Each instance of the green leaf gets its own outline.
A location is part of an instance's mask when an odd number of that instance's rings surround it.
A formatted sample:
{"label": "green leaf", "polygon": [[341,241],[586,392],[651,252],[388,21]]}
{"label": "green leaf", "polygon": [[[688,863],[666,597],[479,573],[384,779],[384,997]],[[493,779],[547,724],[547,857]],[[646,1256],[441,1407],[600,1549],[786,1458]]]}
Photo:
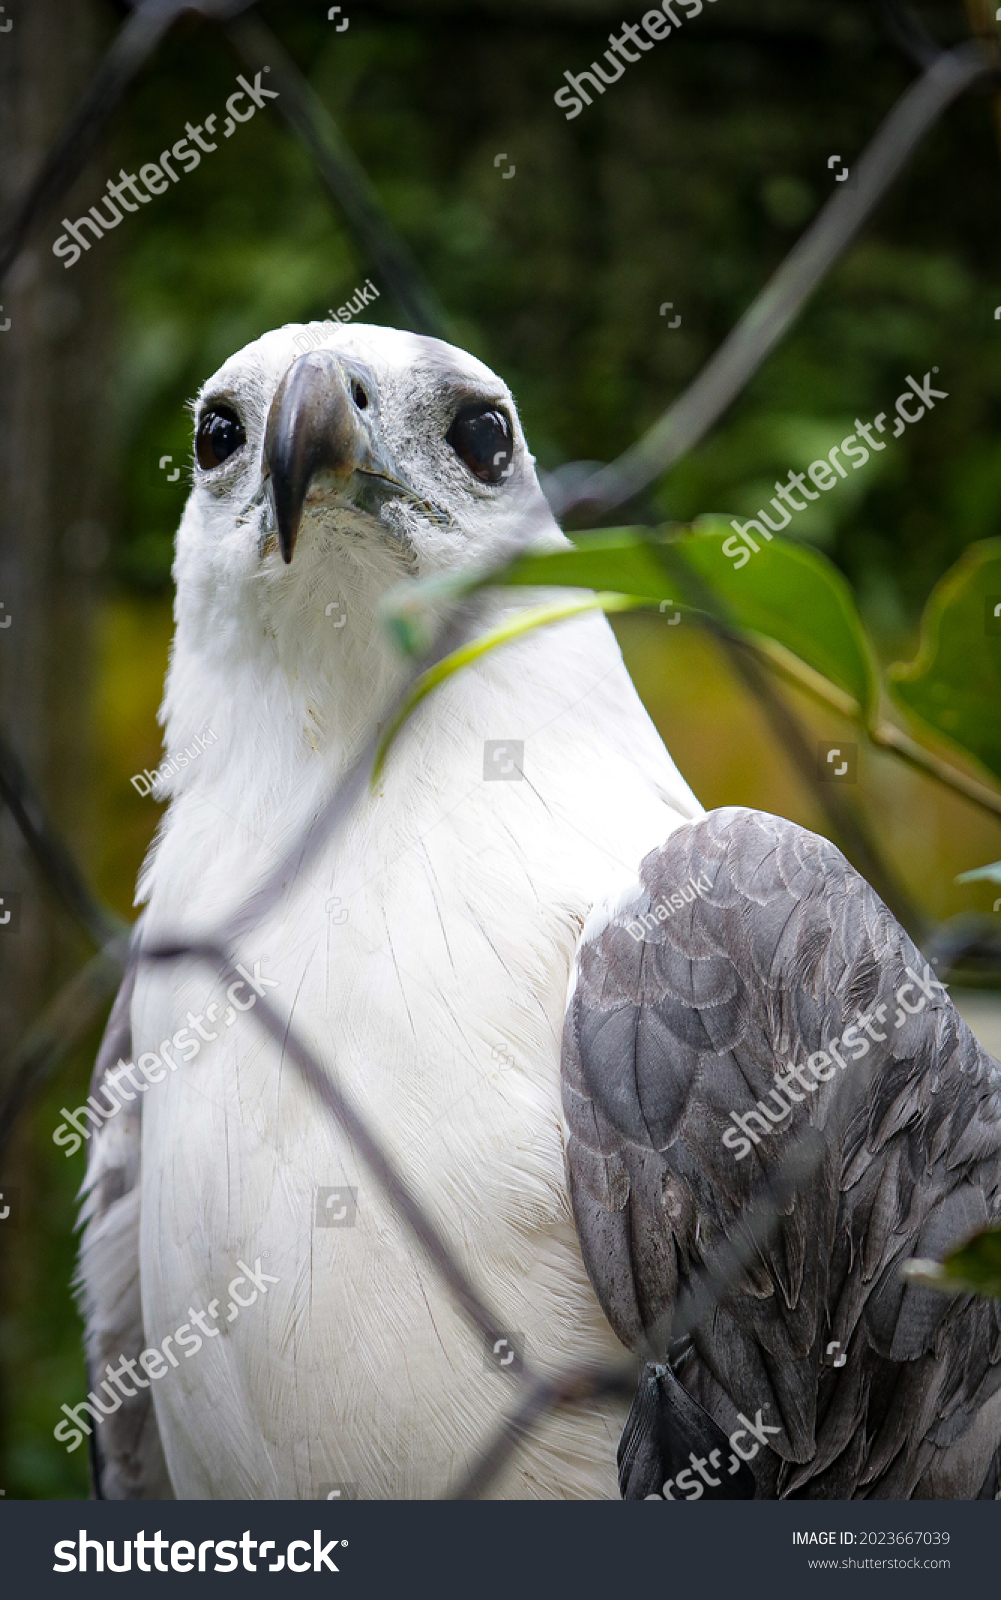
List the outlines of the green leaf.
{"label": "green leaf", "polygon": [[972,545],[933,589],[923,613],[919,651],[913,663],[893,665],[888,675],[893,696],[910,714],[974,756],[997,779],[1001,779],[1001,631],[1001,538]]}
{"label": "green leaf", "polygon": [[904,1264],[904,1274],[914,1282],[954,1294],[973,1292],[982,1298],[1001,1299],[1001,1225],[983,1229],[954,1251],[941,1263],[916,1258]]}
{"label": "green leaf", "polygon": [[658,553],[668,544],[675,550],[681,540],[660,530],[625,527],[592,533],[571,535],[572,547],[522,556],[488,580],[490,584],[505,586],[549,587],[554,586],[581,587],[600,591],[626,593],[647,598],[652,603],[673,603],[669,576]]}
{"label": "green leaf", "polygon": [[1001,883],[1001,861],[962,873],[955,878],[955,883],[963,883],[979,881],[990,881]]}
{"label": "green leaf", "polygon": [[[850,695],[858,704],[867,721],[874,711],[877,698],[877,675],[869,642],[848,583],[825,556],[808,546],[774,538],[738,570],[722,549],[732,532],[728,523],[721,532],[709,531],[709,518],[696,525],[696,536],[682,542],[679,554],[722,598],[733,621],[745,631],[772,639]],[[720,519],[711,519],[716,529]]]}
{"label": "green leaf", "polygon": [[706,608],[731,626],[794,655],[847,696],[846,714],[869,717],[876,705],[877,682],[869,645],[848,585],[834,567],[815,550],[778,539],[766,545],[739,570],[722,549],[731,532],[719,519],[703,518],[687,536],[678,531],[623,527],[574,537],[571,547],[520,556],[505,568],[485,573],[456,574],[400,585],[388,595],[382,609],[386,625],[407,654],[419,655],[431,638],[433,610],[485,587],[584,588],[598,592],[582,601],[550,604],[521,613],[450,655],[418,679],[384,733],[376,757],[371,782],[376,782],[395,736],[416,705],[440,682],[496,647],[537,628],[590,609],[612,611],[657,604],[660,610]]}
{"label": "green leaf", "polygon": [[616,594],[596,594],[583,599],[564,601],[521,611],[448,655],[417,678],[381,736],[375,755],[370,782],[373,787],[381,775],[389,750],[399,731],[417,705],[437,686],[455,673],[498,647],[541,627],[595,610],[623,611],[645,603],[642,599]]}
{"label": "green leaf", "polygon": [[698,603],[696,588],[684,582],[686,566],[722,606],[725,617],[739,629],[777,642],[852,697],[868,719],[875,705],[877,681],[872,654],[848,584],[825,557],[811,548],[775,538],[738,569],[722,547],[733,531],[718,518],[703,518],[688,536],[626,528],[575,536],[573,549],[522,557],[490,582],[506,585],[572,585],[647,597],[652,601],[691,608]]}

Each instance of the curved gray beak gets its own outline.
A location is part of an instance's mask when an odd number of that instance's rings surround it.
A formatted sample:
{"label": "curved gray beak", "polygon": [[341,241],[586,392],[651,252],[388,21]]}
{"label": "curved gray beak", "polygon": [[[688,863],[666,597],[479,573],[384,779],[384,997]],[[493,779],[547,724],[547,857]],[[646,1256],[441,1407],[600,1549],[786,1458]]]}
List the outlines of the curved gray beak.
{"label": "curved gray beak", "polygon": [[299,357],[289,368],[276,391],[268,416],[263,453],[264,473],[271,481],[282,557],[286,564],[291,562],[309,488],[319,473],[331,474],[338,488],[346,485],[355,472],[367,473],[395,484],[405,493],[411,493],[382,449],[374,444],[366,421],[367,411],[360,410],[352,397],[349,379],[332,351],[315,350]]}

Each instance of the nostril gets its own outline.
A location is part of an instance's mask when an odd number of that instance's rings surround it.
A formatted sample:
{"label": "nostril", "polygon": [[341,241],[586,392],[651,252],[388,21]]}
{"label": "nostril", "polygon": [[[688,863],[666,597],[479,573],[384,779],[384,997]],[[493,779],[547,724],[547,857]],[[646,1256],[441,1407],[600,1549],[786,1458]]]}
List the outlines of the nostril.
{"label": "nostril", "polygon": [[360,383],[356,379],[351,384],[351,391],[352,397],[358,409],[362,410],[367,408],[368,404],[368,397],[366,392]]}

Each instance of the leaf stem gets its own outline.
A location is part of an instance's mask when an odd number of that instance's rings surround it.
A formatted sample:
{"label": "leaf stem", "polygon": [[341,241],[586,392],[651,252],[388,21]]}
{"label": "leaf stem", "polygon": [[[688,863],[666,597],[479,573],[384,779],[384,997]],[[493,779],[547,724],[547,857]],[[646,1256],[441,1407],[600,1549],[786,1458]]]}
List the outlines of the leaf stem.
{"label": "leaf stem", "polygon": [[650,606],[649,598],[606,592],[588,595],[583,599],[552,603],[521,611],[443,658],[416,680],[382,734],[374,757],[370,784],[373,789],[380,777],[391,745],[400,729],[417,705],[437,686],[452,674],[498,647],[514,640],[539,627],[575,617],[594,610],[609,612],[622,611]]}
{"label": "leaf stem", "polygon": [[918,770],[935,779],[996,816],[1001,816],[1001,795],[938,756],[892,724],[883,720],[867,730],[872,743],[893,753]]}
{"label": "leaf stem", "polygon": [[1001,816],[1001,795],[971,775],[954,766],[885,719],[874,720],[867,726],[857,701],[802,661],[781,644],[758,635],[748,635],[748,642],[771,668],[844,717],[862,727],[873,745],[891,752],[908,764],[996,816]]}
{"label": "leaf stem", "polygon": [[[924,746],[889,721],[875,718],[867,723],[858,701],[778,642],[756,633],[739,631],[734,636],[747,646],[773,671],[860,728],[874,746],[887,751],[995,817],[1001,817],[1001,794]],[[381,736],[370,779],[373,788],[380,777],[392,742],[414,709],[435,687],[462,667],[537,628],[600,609],[606,613],[653,607],[654,601],[649,597],[602,591],[583,598],[523,610],[446,657],[418,678]]]}

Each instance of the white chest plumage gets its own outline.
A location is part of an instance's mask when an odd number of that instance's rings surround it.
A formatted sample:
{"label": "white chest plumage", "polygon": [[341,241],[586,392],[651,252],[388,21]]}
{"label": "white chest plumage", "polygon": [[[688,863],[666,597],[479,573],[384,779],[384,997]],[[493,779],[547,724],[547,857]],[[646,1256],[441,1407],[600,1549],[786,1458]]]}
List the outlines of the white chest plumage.
{"label": "white chest plumage", "polygon": [[[517,646],[524,659],[479,675],[479,687],[415,723],[382,789],[262,924],[243,938],[240,955],[280,985],[268,995],[337,1074],[532,1364],[545,1373],[612,1354],[617,1347],[585,1276],[567,1197],[559,1100],[559,1045],[566,986],[580,927],[593,902],[697,807],[642,713],[603,622],[568,627],[563,672],[547,671],[545,691],[525,692],[536,645]],[[365,1498],[446,1494],[514,1398],[515,1386],[454,1307],[441,1281],[342,1134],[248,1012],[226,1024],[225,979],[194,965],[142,974],[133,1010],[135,1052],[151,1049],[214,1001],[217,1035],[144,1100],[141,1263],[146,1341],[156,1345],[216,1299],[214,1329],[156,1391],[157,1417],[179,1496],[316,1498],[338,1484]],[[186,813],[180,804],[154,866],[146,936],[211,922],[221,903],[238,901],[266,863],[235,801],[226,828],[210,822],[224,805],[210,785]],[[508,1496],[613,1496],[619,1411],[595,1407],[549,1420],[493,1491]],[[483,781],[483,739],[493,734],[525,740],[524,780]],[[244,1261],[277,1280],[236,1315],[226,1289]]]}

